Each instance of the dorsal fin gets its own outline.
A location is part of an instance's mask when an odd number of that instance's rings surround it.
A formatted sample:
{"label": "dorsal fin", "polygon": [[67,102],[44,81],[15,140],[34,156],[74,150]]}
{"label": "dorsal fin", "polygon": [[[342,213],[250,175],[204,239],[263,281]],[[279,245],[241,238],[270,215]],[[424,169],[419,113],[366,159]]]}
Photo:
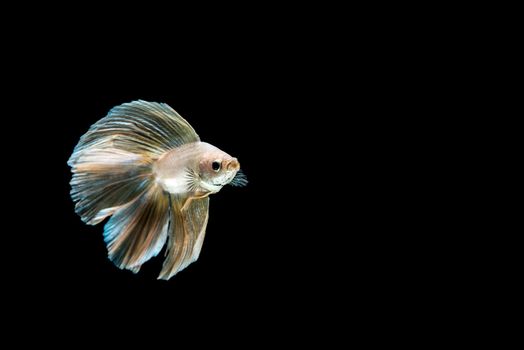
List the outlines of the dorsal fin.
{"label": "dorsal fin", "polygon": [[189,123],[174,110],[166,104],[150,102],[139,100],[114,107],[106,116],[91,126],[88,132],[82,136],[68,163],[71,167],[83,153],[91,149],[108,148],[114,148],[137,154],[154,158],[169,150],[184,144],[199,141],[199,137]]}

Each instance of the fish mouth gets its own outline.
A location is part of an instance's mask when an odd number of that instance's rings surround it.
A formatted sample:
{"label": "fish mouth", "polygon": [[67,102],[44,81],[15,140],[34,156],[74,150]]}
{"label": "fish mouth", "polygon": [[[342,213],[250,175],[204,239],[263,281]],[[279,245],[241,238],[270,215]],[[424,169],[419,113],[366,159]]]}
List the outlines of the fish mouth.
{"label": "fish mouth", "polygon": [[237,159],[236,158],[232,158],[228,163],[227,166],[227,170],[235,173],[240,169],[240,165]]}

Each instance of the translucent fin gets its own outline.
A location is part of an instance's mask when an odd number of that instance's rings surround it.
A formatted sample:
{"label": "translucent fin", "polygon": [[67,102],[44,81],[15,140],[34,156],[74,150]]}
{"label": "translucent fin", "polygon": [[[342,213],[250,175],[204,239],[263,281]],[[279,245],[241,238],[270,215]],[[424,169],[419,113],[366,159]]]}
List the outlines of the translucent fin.
{"label": "translucent fin", "polygon": [[163,265],[159,278],[167,280],[196,260],[197,260],[200,253],[205,235],[205,231],[208,219],[209,198],[192,199],[184,211],[180,210],[184,201],[176,196],[171,195],[171,200],[169,236],[169,240],[167,250],[167,257]]}
{"label": "translucent fin", "polygon": [[[154,183],[152,165],[162,154],[181,145],[199,141],[199,137],[190,125],[168,105],[143,101],[135,101],[115,107],[103,118],[91,126],[87,133],[82,136],[68,162],[73,172],[71,195],[75,204],[75,209],[84,222],[94,225],[111,216],[104,229],[104,238],[107,244],[109,258],[119,267],[128,269],[136,273],[143,263],[159,253],[166,241],[169,228],[172,228],[170,243],[179,247],[184,249],[172,248],[176,255],[173,261],[174,273],[169,272],[169,277],[188,264],[195,251],[200,251],[207,217],[207,201],[205,208],[205,222],[196,220],[190,215],[190,221],[199,225],[201,232],[196,232],[191,225],[185,228],[182,214],[175,215],[175,207],[169,205],[171,198]],[[195,215],[201,215],[200,211],[194,211]],[[170,221],[182,224],[170,224]]]}
{"label": "translucent fin", "polygon": [[76,160],[72,166],[73,177],[70,183],[72,188],[71,193],[72,199],[76,204],[74,209],[85,223],[94,225],[100,222],[106,217],[112,215],[117,209],[133,200],[147,189],[150,183],[151,171],[150,161],[144,157],[118,149],[103,149],[93,148],[85,151]]}
{"label": "translucent fin", "polygon": [[71,195],[76,205],[75,209],[84,222],[94,225],[111,215],[122,206],[128,203],[147,190],[151,180],[151,164],[158,156],[171,149],[186,143],[199,141],[198,136],[188,122],[167,105],[142,101],[134,101],[113,108],[106,117],[91,126],[88,132],[82,136],[68,162],[72,168],[73,176],[71,183],[72,188]]}
{"label": "translucent fin", "polygon": [[105,226],[104,231],[104,237],[108,250],[108,257],[118,267],[128,269],[136,273],[142,264],[159,253],[166,241],[169,221],[169,199],[167,194],[163,193],[159,187],[155,186],[131,203],[124,207],[118,209]]}
{"label": "translucent fin", "polygon": [[171,149],[187,143],[199,141],[199,137],[189,123],[167,104],[148,102],[140,100],[114,107],[106,116],[91,126],[88,132],[82,136],[68,163],[72,167],[85,150],[95,148],[114,148],[154,158]]}
{"label": "translucent fin", "polygon": [[184,216],[187,230],[193,237],[193,245],[188,264],[186,266],[198,259],[203,243],[209,215],[209,197],[205,197],[198,199],[193,199],[184,213]]}

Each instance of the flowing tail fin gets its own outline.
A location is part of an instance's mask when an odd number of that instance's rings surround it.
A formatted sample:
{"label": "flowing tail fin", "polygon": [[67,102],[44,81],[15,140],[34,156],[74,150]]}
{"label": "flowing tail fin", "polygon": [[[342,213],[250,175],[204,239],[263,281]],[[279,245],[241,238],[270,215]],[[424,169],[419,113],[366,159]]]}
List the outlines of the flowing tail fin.
{"label": "flowing tail fin", "polygon": [[68,162],[72,169],[71,194],[77,213],[85,223],[95,225],[107,217],[112,216],[105,226],[104,236],[108,249],[108,256],[118,267],[137,272],[143,263],[160,252],[167,239],[169,223],[174,217],[170,212],[169,196],[155,183],[152,168],[154,161],[165,152],[186,143],[199,141],[198,136],[189,124],[171,108],[164,104],[136,101],[118,106],[112,109],[107,116],[96,123],[83,135]]}
{"label": "flowing tail fin", "polygon": [[97,224],[122,206],[127,204],[146,191],[151,184],[151,160],[145,157],[110,147],[97,148],[87,150],[71,164],[73,175],[71,182],[71,195],[75,205],[75,210],[84,222],[91,225]]}

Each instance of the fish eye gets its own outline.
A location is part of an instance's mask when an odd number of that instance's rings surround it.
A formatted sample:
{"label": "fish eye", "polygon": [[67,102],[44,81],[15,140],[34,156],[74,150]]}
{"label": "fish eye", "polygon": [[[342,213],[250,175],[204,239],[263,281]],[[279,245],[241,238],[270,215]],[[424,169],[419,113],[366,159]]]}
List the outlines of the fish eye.
{"label": "fish eye", "polygon": [[220,171],[221,165],[220,161],[213,161],[212,164],[212,169],[216,172]]}

